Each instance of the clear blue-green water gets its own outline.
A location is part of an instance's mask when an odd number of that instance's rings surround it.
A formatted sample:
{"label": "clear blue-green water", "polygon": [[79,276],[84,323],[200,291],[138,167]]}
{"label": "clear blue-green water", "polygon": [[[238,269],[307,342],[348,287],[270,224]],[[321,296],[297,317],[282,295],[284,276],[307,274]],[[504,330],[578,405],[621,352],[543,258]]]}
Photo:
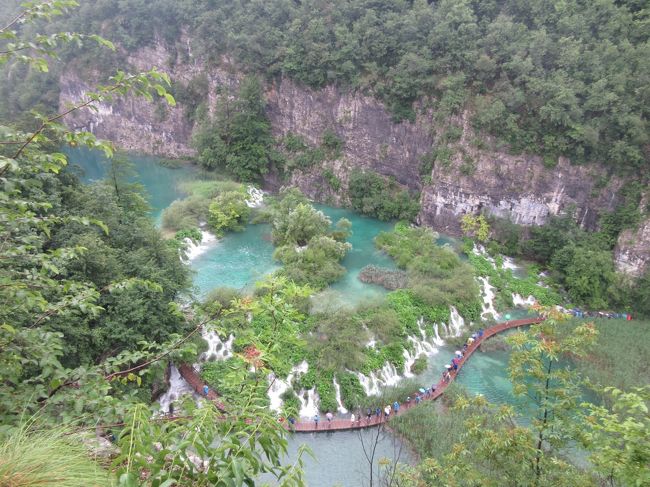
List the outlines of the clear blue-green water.
{"label": "clear blue-green water", "polygon": [[[192,261],[192,267],[196,272],[194,282],[201,296],[214,287],[227,286],[243,289],[251,287],[255,282],[279,267],[272,257],[274,249],[270,239],[270,226],[265,224],[250,225],[242,232],[228,234],[207,251]],[[368,264],[394,268],[393,260],[374,247],[374,237],[382,231],[389,231],[394,224],[362,216],[349,210],[322,205],[314,206],[328,216],[334,225],[340,218],[347,218],[352,224],[352,234],[349,239],[352,248],[342,263],[347,269],[345,276],[324,293],[336,300],[348,304],[354,304],[381,296],[387,291],[378,286],[362,283],[358,278],[359,271]]]}
{"label": "clear blue-green water", "polygon": [[249,288],[266,275],[276,270],[279,266],[273,259],[274,248],[270,240],[270,225],[266,224],[248,225],[244,231],[231,233],[220,239],[208,250],[191,261],[191,266],[194,271],[194,284],[200,296],[205,294],[214,287],[227,286],[243,290]]}
{"label": "clear blue-green water", "polygon": [[[250,225],[241,233],[230,233],[191,262],[195,272],[194,283],[200,295],[217,286],[229,286],[242,289],[249,287],[279,266],[274,261],[269,225]],[[316,458],[305,457],[305,473],[309,486],[357,486],[367,483],[369,465],[364,455],[360,436],[355,432],[339,432],[331,434],[299,434],[290,438],[288,461],[293,461],[301,444],[310,446]],[[343,262],[348,274],[321,295],[315,297],[316,302],[327,298],[344,305],[352,305],[379,298],[387,292],[381,287],[362,283],[358,278],[359,271],[368,264],[394,268],[394,261],[374,247],[374,237],[380,232],[390,230],[394,224],[362,216],[348,210],[321,205],[315,205],[335,222],[342,217],[352,222],[352,234],[349,240],[353,247]],[[184,197],[179,184],[192,178],[195,172],[190,166],[174,169],[160,166],[156,157],[128,154],[127,158],[133,163],[135,173],[133,179],[143,185],[148,195],[153,217],[159,223],[161,212],[175,200]],[[515,404],[515,400],[507,374],[508,352],[475,353],[456,380],[470,392],[484,395],[492,402]],[[102,179],[107,173],[110,164],[101,153],[84,149],[76,149],[67,151],[72,170],[82,171],[80,180],[87,182]],[[429,358],[429,369],[417,378],[425,386],[438,381],[445,364],[450,362],[454,349],[443,345],[437,353]],[[388,434],[378,445],[376,461],[380,458],[397,459],[400,443]],[[503,319],[515,319],[527,314],[521,310],[515,310],[503,315]],[[437,244],[456,246],[457,241],[442,235]],[[402,448],[399,460],[408,462],[413,459],[407,448]],[[374,430],[367,430],[363,434],[367,445]]]}
{"label": "clear blue-green water", "polygon": [[377,430],[373,428],[359,431],[345,431],[333,433],[324,433],[294,434],[289,440],[287,460],[294,462],[297,457],[298,449],[303,445],[309,448],[314,454],[314,458],[304,454],[304,469],[306,484],[311,487],[330,487],[334,486],[351,487],[369,485],[370,463],[364,453],[363,446],[370,450],[375,439],[377,443],[373,464],[374,472],[374,485],[381,485],[377,481],[377,476],[380,460],[385,458],[395,462],[412,463],[415,459],[412,453],[405,444],[385,430],[377,436]]}
{"label": "clear blue-green water", "polygon": [[[159,224],[162,211],[175,200],[185,196],[180,187],[181,183],[192,178],[196,171],[190,166],[184,166],[177,168],[168,168],[159,164],[159,157],[134,154],[128,154],[121,156],[132,163],[133,175],[131,181],[141,183],[145,190],[154,220]],[[66,148],[62,151],[68,156],[69,164],[68,170],[78,173],[81,181],[87,183],[103,179],[107,175],[110,168],[110,162],[102,152],[85,148]]]}

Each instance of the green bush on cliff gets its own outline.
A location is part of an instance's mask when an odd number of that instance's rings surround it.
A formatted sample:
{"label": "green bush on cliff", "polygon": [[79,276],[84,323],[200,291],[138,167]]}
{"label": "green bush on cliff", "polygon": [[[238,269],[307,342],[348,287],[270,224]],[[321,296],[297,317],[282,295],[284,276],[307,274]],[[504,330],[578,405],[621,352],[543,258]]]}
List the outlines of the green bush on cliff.
{"label": "green bush on cliff", "polygon": [[363,214],[377,217],[381,220],[395,220],[399,219],[412,221],[419,211],[419,194],[411,195],[407,189],[403,189],[393,180],[385,178],[374,172],[368,171],[353,170],[350,175],[348,184],[349,196],[352,208]]}

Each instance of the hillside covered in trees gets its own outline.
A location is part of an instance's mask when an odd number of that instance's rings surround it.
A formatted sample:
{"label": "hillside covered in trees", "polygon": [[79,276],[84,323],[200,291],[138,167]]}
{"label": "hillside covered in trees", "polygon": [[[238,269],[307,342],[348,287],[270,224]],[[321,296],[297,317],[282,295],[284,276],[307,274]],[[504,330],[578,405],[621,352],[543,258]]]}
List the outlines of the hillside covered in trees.
{"label": "hillside covered in trees", "polygon": [[[270,78],[283,74],[314,88],[330,84],[367,91],[384,101],[397,120],[413,118],[416,110],[434,109],[440,120],[469,108],[475,127],[497,136],[516,150],[543,155],[551,166],[561,154],[576,163],[599,162],[618,172],[635,172],[649,163],[648,121],[650,61],[647,5],[643,1],[575,0],[560,2],[507,0],[415,1],[336,0],[331,2],[282,0],[273,2],[253,1],[99,0],[81,3],[80,10],[53,28],[103,34],[121,48],[111,54],[94,49],[70,59],[91,69],[106,69],[121,64],[129,51],[159,41],[178,46],[184,53],[189,44],[194,55],[203,57],[206,62],[219,64],[224,56],[234,59],[242,69]],[[56,82],[41,82],[17,101],[4,96],[0,114],[20,109],[20,103],[34,96],[50,103],[57,98],[43,95],[56,90]],[[4,10],[11,11],[12,2],[7,3]]]}
{"label": "hillside covered in trees", "polygon": [[[572,319],[558,306],[615,307],[650,315],[650,270],[636,282],[615,273],[611,253],[621,231],[640,224],[647,187],[649,78],[648,9],[643,1],[351,1],[91,0],[47,0],[24,5],[12,0],[0,4],[0,482],[12,485],[114,486],[305,485],[303,447],[288,456],[293,420],[310,401],[317,415],[347,408],[359,415],[380,403],[395,407],[391,425],[420,455],[408,465],[381,460],[368,485],[611,486],[644,485],[650,482],[650,461],[647,321],[619,319]],[[346,260],[354,250],[350,237],[361,230],[345,218],[332,220],[295,187],[265,195],[247,183],[260,183],[270,169],[312,167],[340,156],[345,142],[328,129],[314,148],[294,134],[274,138],[265,108],[263,82],[282,76],[314,88],[330,85],[371,94],[387,106],[396,121],[411,122],[419,111],[432,111],[442,124],[466,111],[478,133],[491,134],[514,150],[542,154],[549,171],[561,155],[578,165],[598,165],[630,182],[618,208],[598,216],[599,231],[588,233],[567,213],[531,229],[469,213],[459,218],[465,238],[444,243],[432,229],[412,224],[420,207],[416,196],[390,178],[355,170],[347,182],[351,206],[357,213],[396,223],[370,239],[390,267],[365,266],[360,279],[384,286],[378,296],[347,307],[329,300],[326,293],[349,272]],[[195,177],[155,223],[143,187],[133,181],[130,166],[111,143],[98,140],[91,130],[72,130],[63,123],[65,114],[109,105],[129,96],[159,105],[184,103],[197,122]],[[531,300],[538,324],[487,345],[509,353],[508,386],[525,411],[450,387],[444,400],[397,414],[398,407],[431,386],[421,376],[439,350],[456,356],[500,318],[494,307],[512,312],[515,298]],[[211,232],[218,243],[254,225],[267,225],[268,234],[256,234],[272,247],[273,272],[247,288],[216,287],[200,296],[194,291],[189,253]],[[156,68],[132,74],[128,54],[161,41],[177,51],[169,63],[190,53],[215,66],[232,57],[243,75],[237,89],[218,100],[218,113],[210,115],[203,84],[180,85]],[[65,151],[81,147],[105,153],[105,178],[83,183]],[[59,106],[59,75],[71,68],[101,82],[73,105]],[[158,400],[181,382],[176,366],[201,368],[199,394],[170,395],[166,410]],[[403,386],[387,387],[376,378],[386,368]],[[523,258],[519,276],[506,263],[504,254]],[[322,175],[332,190],[343,183],[333,171]],[[367,393],[370,377],[382,387],[378,397]],[[569,450],[577,448],[589,463],[577,462]],[[278,398],[270,394],[276,385],[285,386]]]}

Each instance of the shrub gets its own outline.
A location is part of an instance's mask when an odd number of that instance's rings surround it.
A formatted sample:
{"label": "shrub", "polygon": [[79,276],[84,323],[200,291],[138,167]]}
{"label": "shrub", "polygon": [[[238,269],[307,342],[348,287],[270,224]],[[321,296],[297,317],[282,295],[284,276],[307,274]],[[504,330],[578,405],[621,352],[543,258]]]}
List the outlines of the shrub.
{"label": "shrub", "polygon": [[411,367],[411,373],[418,375],[426,371],[428,367],[428,361],[427,356],[422,354],[417,358]]}
{"label": "shrub", "polygon": [[403,271],[384,268],[372,265],[366,265],[360,272],[358,277],[362,282],[376,284],[381,286],[389,290],[394,290],[407,287],[408,283],[408,278],[407,273]]}
{"label": "shrub", "polygon": [[408,190],[401,188],[395,181],[387,179],[374,172],[354,170],[350,175],[348,187],[352,208],[363,214],[374,216],[382,220],[401,219],[412,221],[419,211],[419,195],[411,196]]}
{"label": "shrub", "polygon": [[222,193],[213,200],[209,207],[209,215],[208,222],[211,228],[217,235],[221,235],[226,231],[242,231],[247,223],[250,216],[251,210],[246,201],[246,196],[243,192],[237,191],[228,191]]}

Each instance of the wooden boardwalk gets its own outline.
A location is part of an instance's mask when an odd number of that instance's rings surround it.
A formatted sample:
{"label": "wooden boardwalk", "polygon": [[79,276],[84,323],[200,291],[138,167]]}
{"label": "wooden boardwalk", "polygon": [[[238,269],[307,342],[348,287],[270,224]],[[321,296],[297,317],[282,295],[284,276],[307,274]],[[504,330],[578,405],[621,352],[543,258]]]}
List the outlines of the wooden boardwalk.
{"label": "wooden boardwalk", "polygon": [[[293,431],[306,433],[354,430],[372,427],[387,422],[396,414],[392,410],[390,416],[386,417],[383,413],[379,416],[373,414],[371,418],[356,418],[356,422],[351,422],[350,419],[334,419],[328,422],[323,414],[318,424],[312,419],[302,419],[291,425],[285,422],[285,427]],[[482,336],[469,345],[458,365],[458,371],[450,371],[450,381],[439,380],[434,392],[427,395],[422,395],[422,401],[435,400],[442,396],[446,388],[453,382],[465,363],[485,340],[503,331],[514,328],[544,322],[544,317],[534,317],[504,322],[485,329]],[[180,364],[179,372],[198,394],[203,395],[203,388],[204,384],[194,369],[189,364]],[[207,398],[214,402],[221,411],[225,412],[225,406],[220,402],[218,394],[210,388]],[[418,406],[414,399],[409,403],[400,403],[399,413]],[[415,397],[415,392],[410,396]],[[384,405],[380,405],[383,410]]]}

